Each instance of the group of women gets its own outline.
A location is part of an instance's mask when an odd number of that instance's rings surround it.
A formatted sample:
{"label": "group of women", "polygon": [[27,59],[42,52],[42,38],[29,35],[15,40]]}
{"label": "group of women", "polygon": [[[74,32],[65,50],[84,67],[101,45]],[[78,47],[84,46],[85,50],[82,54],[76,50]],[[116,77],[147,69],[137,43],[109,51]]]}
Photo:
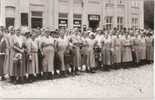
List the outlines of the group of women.
{"label": "group of women", "polygon": [[27,29],[20,28],[14,29],[14,27],[9,27],[9,29],[7,30],[3,28],[0,29],[0,74],[1,80],[8,80],[16,84],[19,83],[26,83],[32,82],[38,80],[44,80],[57,78],[62,77],[66,77],[69,75],[79,75],[81,71],[90,73],[94,73],[98,70],[106,71],[111,69],[115,69],[132,67],[136,67],[143,64],[148,64],[153,63],[154,46],[153,31],[141,30],[124,29],[120,30],[115,29],[113,30],[103,30],[98,28],[95,33],[89,30],[81,33],[78,29],[68,30],[61,30],[51,31],[47,28],[39,29],[33,29],[30,31]]}

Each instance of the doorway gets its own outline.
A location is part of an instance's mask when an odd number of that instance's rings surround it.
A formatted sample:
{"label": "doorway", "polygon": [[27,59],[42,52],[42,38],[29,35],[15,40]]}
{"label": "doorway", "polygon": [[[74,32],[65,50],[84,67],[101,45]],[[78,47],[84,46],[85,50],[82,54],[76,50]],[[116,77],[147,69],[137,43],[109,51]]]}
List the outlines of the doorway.
{"label": "doorway", "polygon": [[99,21],[94,20],[90,20],[92,21],[89,21],[89,27],[91,28],[93,32],[96,31],[96,30],[99,26]]}

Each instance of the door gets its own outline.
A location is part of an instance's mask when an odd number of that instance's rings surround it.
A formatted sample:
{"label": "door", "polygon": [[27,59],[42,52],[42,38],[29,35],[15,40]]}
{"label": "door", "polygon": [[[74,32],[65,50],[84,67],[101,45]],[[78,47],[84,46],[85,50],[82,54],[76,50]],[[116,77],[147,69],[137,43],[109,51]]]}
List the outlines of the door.
{"label": "door", "polygon": [[96,30],[99,26],[99,21],[91,20],[93,21],[89,21],[89,27],[94,31],[92,32],[96,31]]}

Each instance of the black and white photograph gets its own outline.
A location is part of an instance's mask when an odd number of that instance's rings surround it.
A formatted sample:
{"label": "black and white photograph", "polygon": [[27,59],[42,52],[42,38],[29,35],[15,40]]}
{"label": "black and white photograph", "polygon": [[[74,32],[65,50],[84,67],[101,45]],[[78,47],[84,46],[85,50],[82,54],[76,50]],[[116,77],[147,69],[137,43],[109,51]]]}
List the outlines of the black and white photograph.
{"label": "black and white photograph", "polygon": [[7,99],[50,99],[84,99],[127,100],[153,100],[154,96],[154,53],[154,7],[154,0],[0,0],[0,100]]}

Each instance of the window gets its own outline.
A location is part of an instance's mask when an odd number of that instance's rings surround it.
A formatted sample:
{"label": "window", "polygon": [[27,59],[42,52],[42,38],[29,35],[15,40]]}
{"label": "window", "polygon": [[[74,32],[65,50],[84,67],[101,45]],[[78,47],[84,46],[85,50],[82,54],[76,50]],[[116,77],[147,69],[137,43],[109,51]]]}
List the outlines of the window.
{"label": "window", "polygon": [[114,4],[113,0],[106,0],[105,6],[107,7],[111,7],[115,5]]}
{"label": "window", "polygon": [[15,20],[15,18],[7,17],[6,20],[6,28],[8,28],[10,26],[14,26]]}
{"label": "window", "polygon": [[32,17],[35,17],[42,18],[42,12],[40,12],[38,11],[39,12],[34,11],[36,12],[32,11]]}
{"label": "window", "polygon": [[39,28],[37,27],[42,28],[43,20],[43,13],[39,11],[32,11],[31,14],[32,14],[31,19],[31,27],[34,28]]}
{"label": "window", "polygon": [[59,13],[59,20],[58,18],[59,25],[59,29],[63,29],[62,28],[64,29],[68,27],[68,14],[66,13]]}
{"label": "window", "polygon": [[28,26],[28,13],[21,13],[21,25],[24,26]]}
{"label": "window", "polygon": [[80,14],[74,14],[73,18],[74,18],[73,22],[74,28],[78,28],[81,29],[82,19],[82,15]]}
{"label": "window", "polygon": [[132,2],[131,0],[131,7],[136,9],[140,8],[137,6],[139,6],[139,2],[137,0],[133,0]]}
{"label": "window", "polygon": [[138,28],[138,18],[132,18],[132,28]]}
{"label": "window", "polygon": [[5,9],[6,12],[5,13],[6,18],[5,19],[7,29],[9,26],[14,26],[15,22],[15,7],[9,6],[8,5]]}
{"label": "window", "polygon": [[59,18],[62,19],[67,19],[68,18],[68,14],[66,13],[59,13]]}
{"label": "window", "polygon": [[118,29],[122,29],[123,27],[123,17],[117,17],[117,27]]}
{"label": "window", "polygon": [[105,17],[106,25],[106,29],[112,29],[113,27],[113,23],[112,25],[113,21],[113,17],[111,16],[107,16],[109,17]]}

